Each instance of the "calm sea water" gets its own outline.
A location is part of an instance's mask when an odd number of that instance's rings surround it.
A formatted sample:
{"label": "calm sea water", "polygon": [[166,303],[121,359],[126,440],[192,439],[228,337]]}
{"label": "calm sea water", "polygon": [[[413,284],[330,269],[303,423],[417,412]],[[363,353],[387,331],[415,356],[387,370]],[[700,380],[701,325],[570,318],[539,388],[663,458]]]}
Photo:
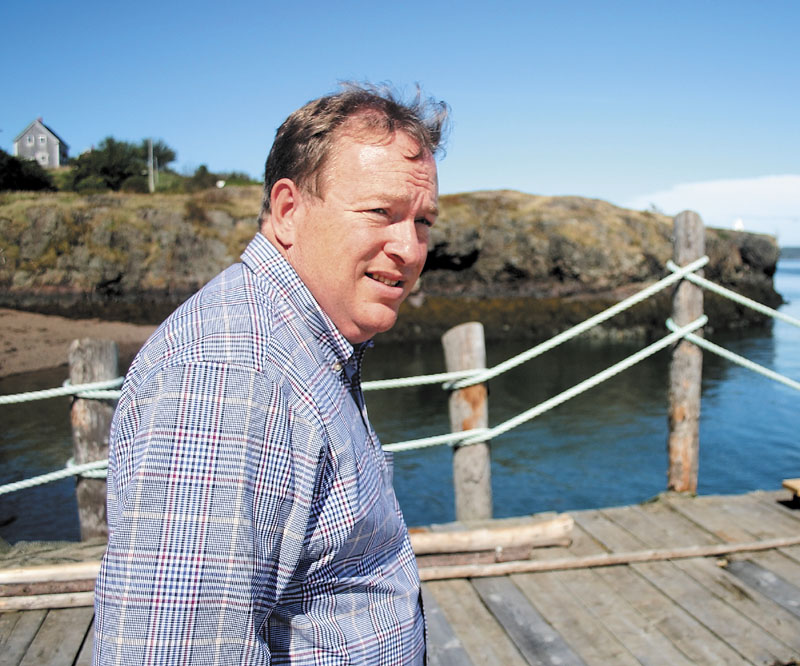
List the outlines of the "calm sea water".
{"label": "calm sea water", "polygon": [[[553,510],[560,511],[637,503],[666,489],[667,389],[668,352],[661,352],[597,388],[494,440],[492,451],[492,476],[495,516],[501,517]],[[704,358],[700,444],[699,493],[706,494],[780,488],[782,478],[800,476],[800,393],[707,353]],[[491,425],[498,424],[640,349],[640,344],[595,342],[578,339],[498,378],[490,383],[489,410]],[[0,484],[61,468],[71,452],[67,398],[0,407]],[[8,540],[79,539],[73,480],[69,479],[0,497],[0,537]],[[448,446],[395,454],[395,487],[409,525],[453,520],[452,453]],[[371,418],[384,444],[449,431],[446,394],[437,386],[367,393]],[[711,340],[796,380],[800,380],[800,329],[776,321],[771,327],[708,335]],[[379,343],[366,360],[365,379],[425,374],[445,370],[439,345]],[[781,310],[800,319],[800,260],[782,260],[776,275],[776,287],[788,302]],[[0,395],[57,386],[65,379],[65,368],[0,379]],[[526,343],[505,342],[488,347],[488,361],[491,366],[526,348]]]}

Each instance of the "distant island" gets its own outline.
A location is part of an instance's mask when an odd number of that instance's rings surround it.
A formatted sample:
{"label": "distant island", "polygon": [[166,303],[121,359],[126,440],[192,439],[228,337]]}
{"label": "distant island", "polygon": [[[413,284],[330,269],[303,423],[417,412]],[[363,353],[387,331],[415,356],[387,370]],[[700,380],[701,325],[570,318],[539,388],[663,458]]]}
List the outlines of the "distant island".
{"label": "distant island", "polygon": [[792,246],[790,247],[784,247],[780,248],[780,258],[785,259],[800,259],[800,246]]}

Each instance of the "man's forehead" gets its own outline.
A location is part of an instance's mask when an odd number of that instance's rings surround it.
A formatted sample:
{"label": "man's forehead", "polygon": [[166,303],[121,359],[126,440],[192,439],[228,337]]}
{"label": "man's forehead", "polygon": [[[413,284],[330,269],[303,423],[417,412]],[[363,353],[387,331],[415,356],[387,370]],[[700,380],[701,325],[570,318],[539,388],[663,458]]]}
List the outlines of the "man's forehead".
{"label": "man's forehead", "polygon": [[416,138],[402,129],[393,130],[378,126],[368,124],[363,119],[359,121],[357,116],[342,125],[335,133],[331,153],[336,154],[343,146],[354,143],[367,147],[374,147],[376,155],[380,148],[385,147],[398,140],[403,144],[405,156],[409,159],[413,160],[425,157],[430,151],[423,149]]}
{"label": "man's forehead", "polygon": [[376,173],[384,170],[387,163],[393,159],[385,149],[396,140],[406,160],[427,174],[420,179],[430,179],[430,173],[438,191],[438,174],[434,157],[429,150],[420,151],[419,144],[415,138],[402,130],[389,131],[373,128],[369,130],[362,127],[359,132],[339,131],[326,160],[320,167],[318,181],[320,188],[319,192],[324,196],[324,191],[332,174],[332,168],[343,164],[344,152],[351,158],[355,155],[349,149],[354,147],[358,164],[366,171]]}

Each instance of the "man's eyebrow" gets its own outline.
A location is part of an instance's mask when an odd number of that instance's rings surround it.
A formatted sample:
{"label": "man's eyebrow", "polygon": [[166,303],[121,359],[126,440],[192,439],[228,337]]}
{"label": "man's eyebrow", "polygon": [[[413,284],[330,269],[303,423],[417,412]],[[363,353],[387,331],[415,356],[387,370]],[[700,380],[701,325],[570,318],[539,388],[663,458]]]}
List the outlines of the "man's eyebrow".
{"label": "man's eyebrow", "polygon": [[[365,200],[376,201],[383,201],[390,204],[401,203],[405,201],[405,196],[394,194],[386,192],[388,193],[376,193],[372,195],[364,196]],[[423,207],[420,211],[429,216],[438,217],[440,212],[439,206],[435,203],[431,205]]]}

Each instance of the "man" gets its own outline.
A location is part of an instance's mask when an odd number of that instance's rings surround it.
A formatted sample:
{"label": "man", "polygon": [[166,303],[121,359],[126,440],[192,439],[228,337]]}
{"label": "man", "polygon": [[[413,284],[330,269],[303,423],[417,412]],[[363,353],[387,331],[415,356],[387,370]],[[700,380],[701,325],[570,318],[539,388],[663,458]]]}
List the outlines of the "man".
{"label": "man", "polygon": [[424,265],[429,230],[437,215],[436,153],[446,114],[445,104],[401,104],[388,94],[353,86],[314,101],[293,113],[279,129],[267,162],[260,230],[237,263],[219,275],[169,317],[146,344],[131,366],[112,425],[108,485],[109,543],[96,587],[95,664],[416,664],[424,662],[424,628],[417,571],[406,528],[391,485],[391,464],[369,423],[360,386],[360,359],[372,336],[391,327]]}

